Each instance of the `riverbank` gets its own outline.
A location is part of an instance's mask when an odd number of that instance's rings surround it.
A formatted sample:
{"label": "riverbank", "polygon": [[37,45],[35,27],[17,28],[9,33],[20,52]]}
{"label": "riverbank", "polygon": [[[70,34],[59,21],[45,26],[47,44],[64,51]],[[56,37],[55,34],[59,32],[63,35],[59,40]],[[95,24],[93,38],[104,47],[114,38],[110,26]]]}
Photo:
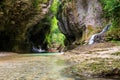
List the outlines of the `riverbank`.
{"label": "riverbank", "polygon": [[[120,79],[120,62],[119,64],[120,58],[120,46],[115,45],[117,44],[109,43],[101,43],[97,44],[91,45],[86,46],[78,47],[76,49],[69,51],[65,53],[67,63],[70,65],[72,65],[65,69],[65,73],[70,74],[68,75],[74,76],[78,78],[81,78],[79,77],[83,76],[89,79],[90,80],[91,77],[99,77],[104,78],[102,77],[107,78],[112,78],[113,79],[105,79],[106,80],[111,80],[116,79]],[[100,80],[104,80],[104,79],[100,79]],[[87,80],[86,78],[85,80]],[[91,80],[93,80],[92,78]]]}

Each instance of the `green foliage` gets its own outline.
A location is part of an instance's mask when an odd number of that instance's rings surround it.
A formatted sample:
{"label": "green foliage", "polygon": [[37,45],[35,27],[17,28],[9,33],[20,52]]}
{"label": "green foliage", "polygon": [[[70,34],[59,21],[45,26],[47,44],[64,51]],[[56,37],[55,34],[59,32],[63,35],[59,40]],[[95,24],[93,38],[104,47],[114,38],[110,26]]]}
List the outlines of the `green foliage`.
{"label": "green foliage", "polygon": [[117,41],[120,40],[120,28],[113,28],[115,27],[111,28],[109,32],[107,34],[107,40],[110,41],[108,40],[113,40]]}
{"label": "green foliage", "polygon": [[50,8],[50,11],[54,14],[58,13],[57,12],[57,10],[59,3],[59,1],[57,0],[53,0],[53,2]]}
{"label": "green foliage", "polygon": [[57,23],[58,23],[58,22],[55,15],[57,14],[57,10],[59,3],[59,1],[57,0],[53,0],[53,2],[50,8],[50,12],[55,16],[52,18],[48,18],[50,22],[50,28],[51,26],[50,32],[46,37],[45,41],[46,39],[49,44],[49,46],[52,46],[54,42],[54,44],[55,44],[64,46],[64,42],[65,36],[59,31]]}
{"label": "green foliage", "polygon": [[46,39],[44,39],[48,42],[49,46],[52,46],[54,42],[54,44],[65,46],[64,45],[64,41],[65,37],[60,31],[58,27],[57,22],[58,22],[55,16],[51,19],[51,23],[50,21],[51,25],[50,34],[49,32],[47,36],[46,34]]}
{"label": "green foliage", "polygon": [[51,35],[50,33],[51,42],[58,44],[60,44],[64,45],[64,42],[65,36],[59,31],[57,23],[58,22],[56,18],[57,17],[54,17],[51,22]]}
{"label": "green foliage", "polygon": [[115,18],[119,16],[120,16],[119,12],[120,10],[120,1],[118,0],[101,0],[103,4],[103,7],[105,12],[105,16],[108,18],[113,18],[114,17]]}
{"label": "green foliage", "polygon": [[120,33],[120,26],[119,28],[120,24],[119,21],[120,23],[120,0],[101,0],[101,1],[103,5],[104,12],[104,16],[108,21],[112,22],[112,27],[110,31],[108,32],[107,36],[107,40],[120,40],[120,35],[119,37]]}
{"label": "green foliage", "polygon": [[112,55],[120,56],[120,52],[115,52],[117,53],[112,53]]}
{"label": "green foliage", "polygon": [[40,5],[40,0],[34,0],[33,2],[33,6],[35,9],[38,5],[39,3]]}

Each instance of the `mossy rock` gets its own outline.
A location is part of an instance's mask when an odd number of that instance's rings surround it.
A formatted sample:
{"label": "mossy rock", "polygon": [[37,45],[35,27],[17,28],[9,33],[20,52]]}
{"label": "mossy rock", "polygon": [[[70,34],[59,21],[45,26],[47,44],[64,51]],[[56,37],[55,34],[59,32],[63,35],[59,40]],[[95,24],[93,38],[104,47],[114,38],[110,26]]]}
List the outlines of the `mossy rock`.
{"label": "mossy rock", "polygon": [[107,78],[114,78],[115,77],[120,78],[119,75],[120,77],[120,64],[117,63],[119,63],[119,59],[113,59],[109,58],[107,59],[95,58],[90,60],[95,60],[93,62],[89,60],[89,59],[85,61],[78,64],[77,64],[65,69],[64,72],[70,75],[78,77],[78,76],[81,77],[81,76],[88,77],[100,77],[104,78],[102,77]]}
{"label": "mossy rock", "polygon": [[0,25],[1,23],[0,32],[0,41],[1,47],[0,45],[0,50],[7,51],[23,52],[30,51],[31,49],[31,41],[29,39],[30,33],[28,32],[33,29],[34,25],[35,25],[39,22],[45,17],[47,16],[41,12],[42,10],[42,4],[46,4],[47,7],[49,3],[49,0],[2,0],[0,3]]}

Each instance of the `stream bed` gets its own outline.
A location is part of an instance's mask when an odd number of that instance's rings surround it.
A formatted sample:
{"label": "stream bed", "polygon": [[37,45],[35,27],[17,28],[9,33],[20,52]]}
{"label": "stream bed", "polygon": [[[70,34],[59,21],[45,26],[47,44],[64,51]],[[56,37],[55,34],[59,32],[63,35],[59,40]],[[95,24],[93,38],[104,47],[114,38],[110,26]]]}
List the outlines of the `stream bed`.
{"label": "stream bed", "polygon": [[66,66],[64,62],[64,61],[60,55],[58,56],[59,55],[54,55],[54,53],[51,57],[48,53],[46,54],[42,54],[44,55],[38,54],[18,54],[1,57],[0,58],[0,80],[73,80],[75,79],[71,77],[67,77],[61,74],[62,68],[63,70]]}
{"label": "stream bed", "polygon": [[62,71],[71,65],[65,63],[65,59],[64,59],[63,55],[56,55],[60,53],[47,53],[41,54],[35,53],[37,54],[14,54],[5,56],[1,56],[0,59],[0,80],[113,80],[111,79],[94,78],[87,78],[80,76],[82,77],[78,76],[71,76],[65,73],[62,73],[65,71]]}

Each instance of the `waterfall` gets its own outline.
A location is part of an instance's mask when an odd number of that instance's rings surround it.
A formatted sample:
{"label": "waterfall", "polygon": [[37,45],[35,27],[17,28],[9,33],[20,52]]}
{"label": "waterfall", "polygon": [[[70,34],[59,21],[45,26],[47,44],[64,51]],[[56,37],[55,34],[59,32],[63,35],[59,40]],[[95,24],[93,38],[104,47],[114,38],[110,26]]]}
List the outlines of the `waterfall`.
{"label": "waterfall", "polygon": [[92,35],[90,39],[88,44],[93,44],[94,42],[95,36],[98,34],[93,34],[95,35]]}
{"label": "waterfall", "polygon": [[109,30],[109,29],[111,25],[110,23],[109,25],[108,25],[104,28],[103,29],[100,33],[97,33],[100,35],[104,33]]}
{"label": "waterfall", "polygon": [[45,52],[45,50],[42,50],[40,47],[39,49],[33,46],[32,49],[33,52],[37,52],[42,53],[40,52]]}
{"label": "waterfall", "polygon": [[103,29],[100,33],[94,34],[92,35],[90,39],[88,44],[94,44],[95,42],[95,37],[98,36],[102,35],[103,34],[107,31],[108,31],[111,25],[110,23],[109,25],[108,25],[104,28]]}

